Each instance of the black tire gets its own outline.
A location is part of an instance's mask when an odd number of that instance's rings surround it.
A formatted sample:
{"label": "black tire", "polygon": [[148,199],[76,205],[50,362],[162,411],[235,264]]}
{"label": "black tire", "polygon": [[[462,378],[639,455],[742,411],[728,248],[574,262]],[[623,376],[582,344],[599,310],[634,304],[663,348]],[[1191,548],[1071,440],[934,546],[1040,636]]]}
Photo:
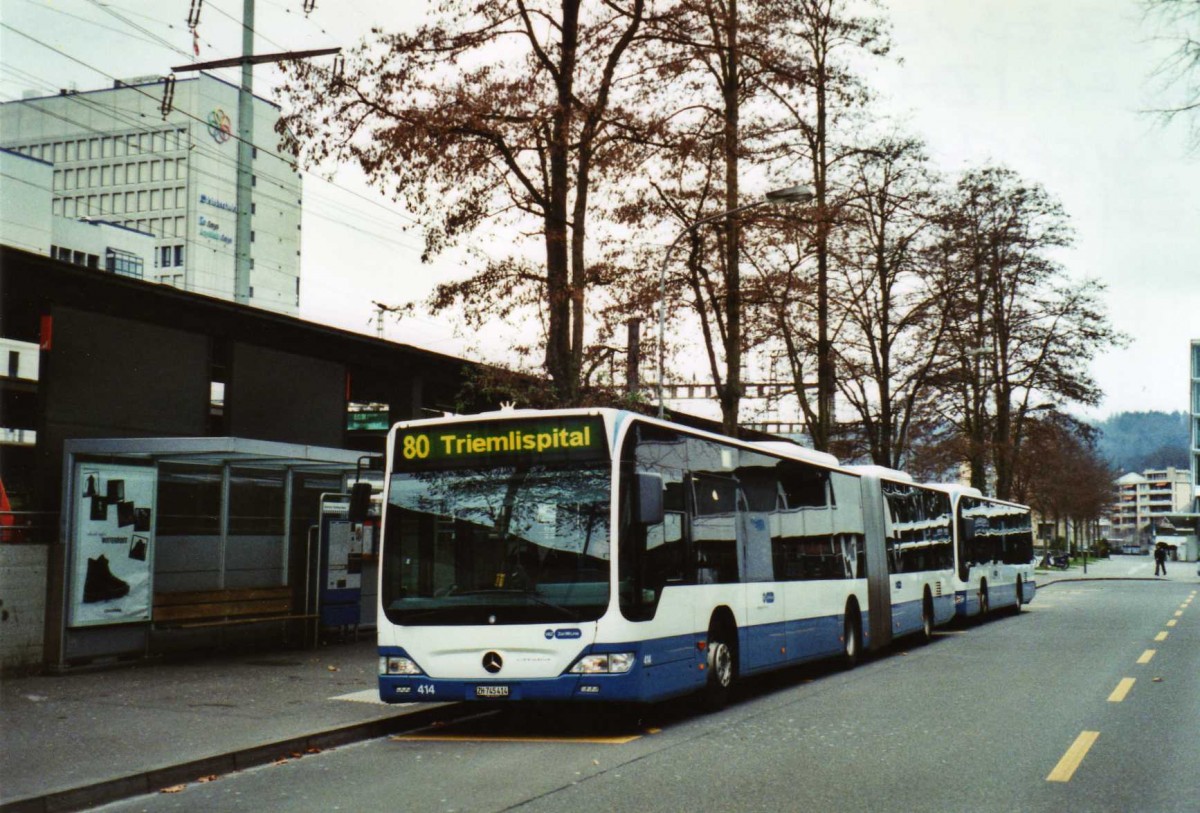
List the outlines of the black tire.
{"label": "black tire", "polygon": [[843,649],[842,662],[844,669],[853,669],[860,662],[862,655],[862,639],[860,618],[856,607],[848,606],[844,619]]}
{"label": "black tire", "polygon": [[932,642],[935,619],[933,601],[928,591],[926,591],[922,604],[922,627],[919,634],[921,643],[927,643]]}
{"label": "black tire", "polygon": [[707,645],[707,681],[704,693],[704,707],[710,711],[717,711],[727,706],[736,678],[736,653],[732,642],[736,640],[736,634],[729,634],[718,627],[709,631]]}

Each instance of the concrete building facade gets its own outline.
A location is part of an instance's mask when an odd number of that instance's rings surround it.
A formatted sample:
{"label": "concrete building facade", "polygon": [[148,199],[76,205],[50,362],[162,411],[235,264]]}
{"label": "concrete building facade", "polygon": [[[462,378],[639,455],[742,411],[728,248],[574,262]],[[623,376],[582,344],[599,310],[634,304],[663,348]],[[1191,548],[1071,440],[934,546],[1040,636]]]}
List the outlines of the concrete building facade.
{"label": "concrete building facade", "polygon": [[152,267],[156,257],[155,239],[153,235],[103,218],[73,219],[52,214],[53,165],[10,150],[0,149],[0,175],[4,180],[4,194],[0,196],[0,243],[81,266],[140,279],[145,278],[146,270]]}
{"label": "concrete building facade", "polygon": [[[237,87],[202,72],[198,77],[175,82],[171,107],[164,112],[164,83],[157,77],[119,82],[112,89],[62,92],[57,96],[24,99],[0,105],[0,146],[48,166],[50,200],[29,184],[4,184],[18,196],[29,196],[13,203],[16,211],[36,210],[48,205],[50,215],[71,220],[103,220],[154,236],[153,256],[143,278],[199,294],[226,299],[234,298],[236,217]],[[279,109],[269,101],[254,98],[255,140],[251,202],[250,305],[294,316],[298,311],[300,291],[300,246],[301,180],[290,158],[274,150]],[[7,244],[39,253],[34,240],[22,238]],[[34,227],[21,223],[24,233]]]}
{"label": "concrete building facade", "polygon": [[1169,515],[1187,511],[1191,508],[1193,493],[1190,472],[1173,467],[1157,470],[1148,470],[1142,473],[1127,473],[1115,482],[1115,498],[1111,516],[1113,538],[1133,544],[1143,544],[1149,539],[1151,526]]}

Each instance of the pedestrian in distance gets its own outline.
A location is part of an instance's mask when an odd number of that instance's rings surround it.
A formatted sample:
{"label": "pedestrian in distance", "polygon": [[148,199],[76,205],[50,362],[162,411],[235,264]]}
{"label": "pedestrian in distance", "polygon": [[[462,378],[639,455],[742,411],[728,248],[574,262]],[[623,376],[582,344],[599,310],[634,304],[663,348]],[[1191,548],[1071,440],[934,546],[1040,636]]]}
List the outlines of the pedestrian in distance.
{"label": "pedestrian in distance", "polygon": [[1166,575],[1165,560],[1166,562],[1166,550],[1164,546],[1160,544],[1155,547],[1154,557],[1156,563],[1155,576],[1159,576],[1161,568],[1161,575]]}

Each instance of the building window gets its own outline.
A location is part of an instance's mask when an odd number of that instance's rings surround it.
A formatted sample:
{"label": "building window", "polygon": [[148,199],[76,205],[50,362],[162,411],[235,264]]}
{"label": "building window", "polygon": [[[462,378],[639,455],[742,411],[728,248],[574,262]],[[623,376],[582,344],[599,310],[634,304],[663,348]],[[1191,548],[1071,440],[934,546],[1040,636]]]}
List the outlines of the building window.
{"label": "building window", "polygon": [[174,245],[174,265],[181,268],[184,264],[184,244]]}
{"label": "building window", "polygon": [[10,378],[14,378],[18,377],[19,369],[19,363],[20,355],[19,351],[14,350],[10,350],[8,354],[8,375]]}
{"label": "building window", "polygon": [[144,262],[141,256],[120,249],[106,248],[106,270],[117,275],[140,279],[144,278]]}
{"label": "building window", "polygon": [[160,266],[166,268],[172,266],[171,259],[172,255],[170,246],[163,246],[160,250]]}

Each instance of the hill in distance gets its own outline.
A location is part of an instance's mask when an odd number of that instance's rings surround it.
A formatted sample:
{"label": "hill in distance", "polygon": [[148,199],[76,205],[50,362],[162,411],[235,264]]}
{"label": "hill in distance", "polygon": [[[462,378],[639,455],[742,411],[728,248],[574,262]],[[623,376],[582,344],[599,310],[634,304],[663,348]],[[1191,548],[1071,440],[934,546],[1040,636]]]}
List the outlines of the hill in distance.
{"label": "hill in distance", "polygon": [[1185,412],[1152,412],[1118,412],[1096,425],[1100,431],[1097,447],[1101,457],[1110,462],[1121,474],[1171,466],[1184,469],[1189,468],[1189,415]]}

